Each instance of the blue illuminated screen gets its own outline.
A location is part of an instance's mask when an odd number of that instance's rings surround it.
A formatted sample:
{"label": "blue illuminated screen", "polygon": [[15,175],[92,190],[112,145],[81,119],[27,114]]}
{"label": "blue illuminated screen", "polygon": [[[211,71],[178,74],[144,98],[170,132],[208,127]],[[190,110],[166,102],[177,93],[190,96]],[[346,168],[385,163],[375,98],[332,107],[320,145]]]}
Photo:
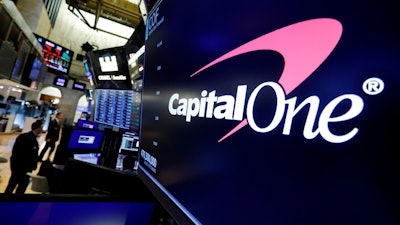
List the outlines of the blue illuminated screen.
{"label": "blue illuminated screen", "polygon": [[69,149],[77,153],[80,152],[97,152],[101,151],[101,146],[103,138],[103,131],[87,129],[74,129],[72,132],[70,139],[68,143],[68,149]]}

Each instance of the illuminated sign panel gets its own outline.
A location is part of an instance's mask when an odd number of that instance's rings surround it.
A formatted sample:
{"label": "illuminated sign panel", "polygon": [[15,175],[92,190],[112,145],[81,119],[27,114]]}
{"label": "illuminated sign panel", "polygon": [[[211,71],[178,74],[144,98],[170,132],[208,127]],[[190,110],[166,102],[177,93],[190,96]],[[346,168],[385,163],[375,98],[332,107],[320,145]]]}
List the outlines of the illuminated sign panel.
{"label": "illuminated sign panel", "polygon": [[122,47],[114,47],[116,48],[111,48],[88,52],[86,56],[86,62],[85,66],[86,70],[94,84],[95,88],[101,89],[132,90],[132,85],[129,73],[128,63],[127,61],[125,49]]}
{"label": "illuminated sign panel", "polygon": [[66,87],[68,82],[68,79],[61,77],[55,77],[53,83],[53,85],[62,87]]}
{"label": "illuminated sign panel", "polygon": [[[400,95],[399,57],[400,45],[400,31],[395,21],[400,21],[399,15],[388,1],[371,5],[344,1],[312,2],[281,1],[277,2],[253,1],[249,4],[234,5],[227,1],[217,3],[206,0],[199,2],[160,1],[148,15],[144,66],[139,171],[140,176],[180,224],[362,224],[399,223],[395,209],[400,186],[398,143],[390,125],[399,124],[400,107],[396,104]],[[202,13],[191,9],[201,8],[205,5],[213,5],[206,12],[214,16],[199,23]],[[172,12],[183,12],[179,17]]]}
{"label": "illuminated sign panel", "polygon": [[73,89],[78,90],[85,91],[86,87],[86,84],[84,83],[79,82],[75,81],[74,82],[72,88]]}

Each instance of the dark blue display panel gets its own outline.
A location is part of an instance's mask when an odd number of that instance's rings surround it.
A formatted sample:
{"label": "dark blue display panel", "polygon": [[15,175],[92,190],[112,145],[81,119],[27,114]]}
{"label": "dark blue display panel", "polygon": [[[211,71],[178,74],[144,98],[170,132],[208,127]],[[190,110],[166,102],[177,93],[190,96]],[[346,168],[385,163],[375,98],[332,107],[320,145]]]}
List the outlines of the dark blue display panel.
{"label": "dark blue display panel", "polygon": [[130,90],[132,90],[132,85],[131,80],[129,75],[128,64],[124,47],[116,47],[112,48],[104,49],[87,52],[84,63],[86,74],[89,79],[93,81],[96,88],[103,89]]}
{"label": "dark blue display panel", "polygon": [[68,83],[68,79],[63,77],[55,77],[53,81],[53,85],[55,86],[66,87]]}
{"label": "dark blue display panel", "polygon": [[72,89],[83,91],[87,90],[86,89],[86,84],[84,83],[79,82],[75,81],[73,83]]}
{"label": "dark blue display panel", "polygon": [[79,119],[78,120],[76,126],[78,127],[90,129],[98,129],[98,126],[99,124],[95,122],[87,120]]}
{"label": "dark blue display panel", "polygon": [[139,174],[179,223],[226,224],[399,224],[398,208],[400,184],[399,143],[396,139],[396,128],[399,123],[400,18],[393,1],[256,1],[236,3],[229,1],[159,1],[148,16],[146,36],[145,65],[143,84],[140,165]]}
{"label": "dark blue display panel", "polygon": [[[127,224],[144,225],[150,225],[154,209],[154,203],[150,202],[64,202],[59,201],[51,202],[38,202],[30,201],[28,202],[1,202],[2,209],[0,213],[5,224],[11,225],[30,224],[55,225],[62,225],[85,224],[89,225],[102,224],[127,225]],[[16,216],[15,212],[19,212]]]}
{"label": "dark blue display panel", "polygon": [[70,139],[68,143],[68,149],[74,153],[96,153],[101,151],[102,143],[104,134],[103,131],[96,130],[90,129],[83,129],[77,128],[72,131]]}
{"label": "dark blue display panel", "polygon": [[96,102],[94,116],[94,121],[100,123],[108,125],[125,129],[129,129],[131,125],[131,114],[133,101],[132,101],[134,90],[124,90],[102,89],[95,89],[96,97]]}

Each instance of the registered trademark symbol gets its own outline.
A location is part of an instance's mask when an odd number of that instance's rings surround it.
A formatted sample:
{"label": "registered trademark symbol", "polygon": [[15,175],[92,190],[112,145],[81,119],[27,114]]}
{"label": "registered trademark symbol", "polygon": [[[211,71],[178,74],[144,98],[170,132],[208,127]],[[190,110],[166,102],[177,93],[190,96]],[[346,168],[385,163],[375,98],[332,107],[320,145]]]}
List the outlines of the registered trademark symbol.
{"label": "registered trademark symbol", "polygon": [[364,82],[362,86],[364,92],[369,95],[376,95],[381,93],[384,89],[384,82],[379,78],[374,77],[370,78],[365,81]]}

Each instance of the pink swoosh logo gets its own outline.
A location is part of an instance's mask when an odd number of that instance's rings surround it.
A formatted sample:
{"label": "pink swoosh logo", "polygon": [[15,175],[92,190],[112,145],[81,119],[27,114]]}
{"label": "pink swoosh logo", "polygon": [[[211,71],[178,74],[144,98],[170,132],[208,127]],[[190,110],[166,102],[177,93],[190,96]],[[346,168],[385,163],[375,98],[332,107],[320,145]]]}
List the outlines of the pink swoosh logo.
{"label": "pink swoosh logo", "polygon": [[[289,94],[313,73],[331,53],[337,44],[341,36],[343,28],[340,22],[334,19],[326,18],[319,18],[301,22],[284,27],[259,37],[225,54],[201,68],[190,76],[191,77],[212,66],[230,58],[249,52],[261,50],[270,50],[278,52],[283,56],[285,63],[282,74],[278,82],[283,88],[286,94]],[[246,118],[233,129],[217,141],[220,142],[248,124]]]}

